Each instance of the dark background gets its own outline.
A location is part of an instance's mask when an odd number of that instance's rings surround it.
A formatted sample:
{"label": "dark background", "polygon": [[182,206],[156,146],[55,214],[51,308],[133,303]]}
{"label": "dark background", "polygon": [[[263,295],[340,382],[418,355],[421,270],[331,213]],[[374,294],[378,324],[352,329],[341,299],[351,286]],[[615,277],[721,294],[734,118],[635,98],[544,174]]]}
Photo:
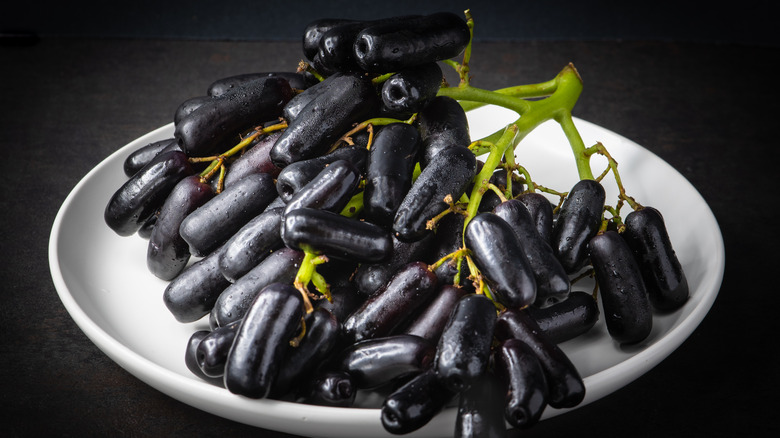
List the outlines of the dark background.
{"label": "dark background", "polygon": [[80,1],[15,1],[5,5],[0,20],[0,31],[8,33],[30,33],[48,37],[99,37],[254,41],[261,40],[299,40],[302,28],[312,20],[324,17],[370,19],[402,14],[406,11],[421,14],[443,11],[460,12],[470,8],[478,24],[477,40],[646,40],[734,43],[757,45],[777,45],[780,40],[776,27],[775,2],[754,0],[731,2],[661,0],[648,2],[594,0],[520,1],[405,0],[387,1],[307,1],[273,2],[238,0],[208,1],[204,0],[170,1],[140,0],[124,2],[84,0]]}
{"label": "dark background", "polygon": [[290,69],[300,57],[300,31],[311,19],[327,16],[362,18],[471,8],[477,24],[472,71],[477,86],[489,88],[547,80],[572,61],[584,77],[585,88],[573,114],[626,136],[660,156],[691,181],[711,207],[721,227],[726,247],[726,271],[722,288],[710,313],[686,342],[658,366],[624,388],[592,404],[510,436],[693,437],[774,436],[779,430],[776,419],[778,383],[776,253],[777,155],[777,71],[780,49],[771,2],[519,2],[309,2],[272,3],[225,0],[217,2],[16,2],[0,7],[0,146],[4,184],[0,196],[0,436],[289,436],[242,425],[196,410],[147,386],[115,364],[87,339],[62,306],[50,278],[47,255],[48,238],[56,212],[76,183],[106,156],[136,138],[169,122],[179,102],[202,93],[213,79],[245,72]]}

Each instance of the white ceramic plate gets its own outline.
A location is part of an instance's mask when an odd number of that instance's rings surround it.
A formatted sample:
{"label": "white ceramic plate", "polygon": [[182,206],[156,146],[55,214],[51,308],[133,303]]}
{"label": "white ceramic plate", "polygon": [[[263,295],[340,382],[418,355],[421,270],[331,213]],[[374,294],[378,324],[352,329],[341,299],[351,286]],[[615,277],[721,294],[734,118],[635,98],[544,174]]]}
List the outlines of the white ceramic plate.
{"label": "white ceramic plate", "polygon": [[[121,167],[126,156],[142,145],[172,136],[173,128],[170,124],[145,135],[112,154],[85,176],[65,200],[54,222],[50,238],[49,256],[52,279],[65,307],[85,334],[108,356],[144,382],[178,400],[214,414],[251,425],[305,436],[350,437],[392,436],[383,430],[378,409],[350,409],[321,407],[266,400],[249,400],[198,379],[186,368],[183,358],[186,344],[192,332],[209,327],[206,321],[180,324],[167,312],[161,297],[166,284],[148,273],[145,262],[147,242],[139,237],[118,237],[103,223],[103,211],[110,196],[126,180]],[[583,376],[588,394],[583,405],[605,396],[632,381],[663,360],[690,335],[708,312],[720,288],[725,262],[723,239],[711,210],[692,185],[664,161],[633,142],[596,125],[575,118],[576,125],[588,146],[600,140],[620,164],[619,169],[628,193],[643,204],[658,207],[664,215],[673,243],[690,282],[691,299],[678,312],[654,318],[653,332],[645,342],[627,349],[619,347],[609,338],[602,320],[590,333],[561,345]],[[578,179],[568,144],[557,123],[549,122],[537,129],[518,146],[518,162],[524,165],[538,183],[566,192]],[[514,119],[514,113],[488,106],[468,114],[473,138],[480,138]],[[454,428],[455,409],[450,407],[411,437],[451,436]],[[609,203],[614,204],[617,195],[611,177],[605,181]],[[600,174],[604,162],[593,158],[594,174]],[[547,408],[545,419],[563,412]]]}

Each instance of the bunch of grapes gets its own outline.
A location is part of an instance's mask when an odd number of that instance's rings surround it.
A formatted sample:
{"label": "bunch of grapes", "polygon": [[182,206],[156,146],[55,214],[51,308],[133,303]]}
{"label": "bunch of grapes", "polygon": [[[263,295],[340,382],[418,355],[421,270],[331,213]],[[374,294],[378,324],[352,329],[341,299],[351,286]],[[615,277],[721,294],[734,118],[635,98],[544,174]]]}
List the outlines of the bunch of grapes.
{"label": "bunch of grapes", "polygon": [[[455,436],[502,436],[506,424],[525,429],[538,421],[546,407],[569,408],[579,404],[585,396],[584,380],[557,344],[589,331],[600,317],[599,299],[609,333],[618,343],[637,343],[649,336],[654,311],[674,311],[688,299],[688,287],[659,212],[626,195],[615,162],[602,144],[585,148],[572,122],[571,110],[583,87],[577,71],[570,64],[548,82],[489,91],[472,86],[468,72],[474,22],[467,10],[465,19],[450,13],[396,17],[373,21],[322,19],[308,25],[303,38],[304,60],[295,71],[249,74],[216,80],[203,95],[181,103],[174,117],[175,137],[139,148],[125,160],[126,181],[105,207],[105,223],[121,236],[138,234],[148,240],[147,266],[152,274],[169,282],[161,296],[176,320],[189,323],[208,316],[210,329],[194,332],[183,350],[190,371],[240,396],[351,407],[359,390],[375,390],[385,395],[380,421],[388,432],[402,435],[420,428],[449,403],[459,403]],[[580,178],[574,186],[560,192],[537,184],[513,156],[516,145],[535,127],[551,118],[560,123],[572,147]],[[488,103],[517,111],[517,121],[485,138],[472,140],[465,111]],[[607,205],[601,180],[612,172],[620,190],[615,206]],[[610,163],[602,175],[592,175],[589,158],[599,153]],[[596,277],[596,290],[573,291],[578,278]],[[455,68],[461,83],[447,85],[441,66]],[[633,210],[623,219],[620,211],[626,204]]]}

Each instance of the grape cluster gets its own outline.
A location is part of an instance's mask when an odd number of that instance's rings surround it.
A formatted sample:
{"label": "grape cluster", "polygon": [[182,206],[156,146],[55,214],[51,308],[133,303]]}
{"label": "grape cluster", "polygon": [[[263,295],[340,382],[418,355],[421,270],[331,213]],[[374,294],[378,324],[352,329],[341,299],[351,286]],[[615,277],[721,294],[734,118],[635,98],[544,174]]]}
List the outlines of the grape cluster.
{"label": "grape cluster", "polygon": [[[148,239],[147,265],[152,274],[169,282],[162,295],[165,305],[179,322],[194,322],[208,316],[210,329],[193,333],[184,353],[188,368],[203,379],[216,381],[232,393],[251,398],[270,398],[331,406],[351,407],[359,390],[376,390],[386,394],[380,421],[388,432],[402,434],[419,429],[449,403],[459,403],[455,436],[502,436],[506,424],[525,429],[538,421],[546,407],[571,408],[585,398],[584,380],[557,344],[588,332],[601,316],[596,298],[600,298],[609,334],[619,343],[637,343],[649,336],[654,311],[674,311],[687,300],[688,287],[659,212],[620,194],[635,209],[622,220],[618,208],[606,205],[605,191],[599,179],[583,178],[552,203],[523,167],[514,164],[513,147],[516,125],[491,138],[472,141],[463,103],[449,96],[440,65],[469,50],[473,21],[448,13],[364,21],[322,19],[308,25],[303,40],[304,61],[297,71],[250,74],[220,79],[208,87],[207,94],[182,102],[174,116],[175,136],[138,149],[125,160],[126,180],[105,207],[105,223],[122,237],[137,234]],[[599,289],[593,293],[571,290],[581,273],[594,275]],[[492,151],[485,163],[475,158],[482,146]]]}

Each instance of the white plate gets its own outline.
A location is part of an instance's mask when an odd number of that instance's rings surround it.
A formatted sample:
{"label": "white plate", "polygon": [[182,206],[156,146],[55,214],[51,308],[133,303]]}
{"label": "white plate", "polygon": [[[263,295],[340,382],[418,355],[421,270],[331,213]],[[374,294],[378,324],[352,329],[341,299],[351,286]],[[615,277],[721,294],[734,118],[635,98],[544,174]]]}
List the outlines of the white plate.
{"label": "white plate", "polygon": [[[319,407],[266,400],[249,400],[198,379],[184,365],[183,354],[188,340],[193,331],[209,327],[205,321],[187,324],[178,323],[165,308],[161,297],[166,284],[147,272],[145,261],[147,242],[139,237],[118,237],[103,223],[103,211],[109,198],[125,179],[121,166],[128,154],[142,145],[172,136],[173,127],[169,124],[135,140],[107,158],[84,177],[65,200],[55,219],[50,237],[49,256],[52,278],[63,304],[84,333],[108,356],[144,382],[178,400],[208,412],[243,423],[299,435],[337,437],[392,436],[381,428],[379,409],[354,409]],[[561,345],[585,379],[587,394],[583,405],[603,397],[634,380],[664,359],[690,335],[708,312],[719,290],[725,263],[724,245],[717,222],[707,204],[687,180],[661,159],[633,142],[605,129],[579,119],[574,120],[587,146],[602,141],[616,159],[627,191],[641,203],[657,207],[664,215],[671,238],[689,279],[691,297],[682,309],[669,315],[655,316],[652,335],[640,345],[627,349],[619,347],[607,335],[603,319],[589,334]],[[518,147],[518,162],[524,165],[538,183],[565,192],[578,180],[568,144],[558,124],[549,121],[535,130]],[[515,114],[499,108],[487,107],[469,113],[472,138],[480,138],[513,119]],[[456,409],[450,407],[410,437],[452,436]],[[606,180],[608,203],[614,204],[616,195],[612,178]],[[594,158],[594,174],[600,174],[604,162]],[[545,419],[563,412],[547,408]]]}

